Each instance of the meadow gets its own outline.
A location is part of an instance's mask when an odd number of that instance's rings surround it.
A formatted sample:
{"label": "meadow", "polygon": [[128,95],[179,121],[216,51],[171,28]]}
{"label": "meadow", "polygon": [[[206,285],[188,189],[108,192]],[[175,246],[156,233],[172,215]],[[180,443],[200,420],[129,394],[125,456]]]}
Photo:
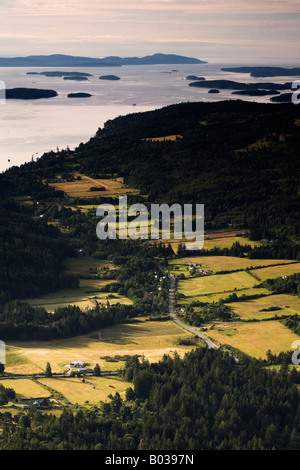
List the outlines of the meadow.
{"label": "meadow", "polygon": [[250,274],[244,271],[240,271],[221,275],[210,275],[199,277],[190,278],[179,282],[178,285],[178,292],[188,297],[198,296],[208,294],[230,292],[241,289],[252,288],[259,283]]}
{"label": "meadow", "polygon": [[[256,268],[260,266],[264,267],[269,266],[283,264],[296,263],[292,260],[257,259],[253,259],[225,256],[192,256],[175,259],[170,261],[170,268],[175,270],[178,267],[180,269],[186,268],[196,262],[198,268],[200,267],[204,270],[208,270],[214,272],[214,273],[222,271],[233,271],[239,269],[245,270],[246,269]],[[297,267],[297,264],[291,268]],[[255,273],[258,271],[254,270],[252,271]],[[278,266],[279,270],[282,267]]]}
{"label": "meadow", "polygon": [[40,383],[56,391],[64,397],[67,401],[73,405],[77,404],[82,405],[99,405],[101,401],[106,402],[110,401],[109,395],[113,395],[117,392],[124,398],[126,389],[130,386],[130,384],[118,377],[110,376],[104,376],[102,377],[88,377],[84,379],[75,377],[65,378],[43,378],[39,379]]}
{"label": "meadow", "polygon": [[294,264],[290,264],[282,266],[276,266],[268,267],[260,269],[256,269],[251,271],[254,275],[258,277],[259,280],[264,281],[268,279],[272,279],[285,276],[289,276],[295,273],[299,273],[300,271],[300,263],[292,263]]}
{"label": "meadow", "polygon": [[[99,330],[90,334],[71,338],[48,341],[22,341],[9,342],[7,349],[7,362],[5,372],[10,373],[44,373],[47,362],[49,362],[54,373],[62,373],[67,371],[70,363],[76,360],[83,360],[89,368],[94,368],[97,362],[103,371],[113,371],[122,368],[122,361],[112,362],[106,358],[128,355],[142,355],[151,361],[159,361],[165,355],[177,351],[180,356],[194,347],[175,344],[177,338],[193,338],[192,334],[181,328],[171,321],[150,321],[145,318],[140,318],[132,323],[116,325]],[[9,360],[11,355],[14,360]]]}
{"label": "meadow", "polygon": [[292,345],[295,340],[299,340],[299,337],[289,329],[283,325],[280,321],[275,320],[273,321],[243,322],[234,322],[220,323],[213,326],[207,333],[212,339],[222,344],[227,344],[242,351],[246,354],[252,357],[265,359],[268,350],[275,354],[292,350]]}
{"label": "meadow", "polygon": [[[93,197],[118,196],[130,194],[139,194],[138,190],[129,187],[123,183],[123,178],[114,178],[110,179],[108,178],[96,179],[80,174],[74,174],[75,180],[70,182],[60,181],[48,184],[57,190],[62,191],[70,197],[79,197],[77,198],[86,197]],[[89,189],[93,187],[93,190]]]}
{"label": "meadow", "polygon": [[234,302],[229,304],[236,315],[238,315],[241,320],[264,320],[278,316],[288,316],[297,314],[300,315],[300,299],[297,295],[281,294],[276,295],[271,295],[241,302]]}

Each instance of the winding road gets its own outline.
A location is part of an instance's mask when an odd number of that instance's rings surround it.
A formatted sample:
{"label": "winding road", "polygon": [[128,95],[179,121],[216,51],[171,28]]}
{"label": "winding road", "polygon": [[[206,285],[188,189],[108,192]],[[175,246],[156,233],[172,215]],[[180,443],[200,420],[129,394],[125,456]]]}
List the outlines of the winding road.
{"label": "winding road", "polygon": [[174,312],[174,277],[169,273],[168,272],[169,281],[170,279],[169,294],[169,312],[172,319],[176,324],[204,340],[208,347],[209,348],[219,348],[219,346],[206,337],[198,331],[196,327],[192,327],[188,326],[180,321],[176,316]]}

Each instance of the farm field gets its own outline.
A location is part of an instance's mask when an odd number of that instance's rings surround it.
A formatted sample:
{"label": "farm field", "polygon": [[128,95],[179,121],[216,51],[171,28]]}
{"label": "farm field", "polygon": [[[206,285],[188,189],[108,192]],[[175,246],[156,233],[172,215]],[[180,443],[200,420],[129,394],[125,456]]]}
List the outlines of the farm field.
{"label": "farm field", "polygon": [[[233,235],[230,231],[228,234],[224,233],[220,234],[206,234],[204,237],[204,243],[202,249],[207,250],[211,250],[215,248],[223,249],[226,248],[231,248],[233,244],[237,242],[241,245],[249,245],[252,247],[263,245],[263,241],[252,241],[248,238],[244,236],[237,235]],[[178,240],[171,239],[165,241],[170,243],[175,253],[177,253],[179,245],[184,243],[184,239],[182,240]]]}
{"label": "farm field", "polygon": [[205,294],[229,292],[234,291],[239,289],[252,288],[259,283],[250,274],[244,271],[220,275],[210,275],[201,277],[197,277],[179,281],[178,286],[178,292],[183,294],[188,297],[204,295]]}
{"label": "farm field", "polygon": [[230,345],[242,351],[252,357],[265,359],[268,350],[275,354],[292,350],[292,343],[296,340],[300,340],[298,336],[286,327],[279,321],[272,321],[246,322],[230,322],[226,324],[222,323],[216,324],[213,329],[209,329],[207,333],[212,339],[224,344]]}
{"label": "farm field", "polygon": [[[235,314],[239,316],[241,320],[263,320],[274,317],[275,315],[282,316],[287,316],[296,314],[300,315],[300,299],[297,295],[280,294],[278,295],[271,295],[255,299],[250,299],[247,301],[235,302],[228,304],[233,309]],[[261,310],[273,308],[272,310],[266,311]]]}
{"label": "farm field", "polygon": [[84,382],[79,378],[74,377],[70,378],[43,378],[39,379],[40,383],[45,385],[58,392],[69,402],[74,405],[77,404],[81,405],[88,404],[97,404],[101,401],[105,402],[109,401],[108,395],[112,394],[113,395],[118,391],[123,399],[125,391],[130,385],[129,383],[118,377],[108,376],[106,377],[86,377]]}
{"label": "farm field", "polygon": [[[80,285],[78,288],[70,289],[63,289],[50,294],[47,294],[35,299],[25,299],[31,306],[40,306],[45,308],[49,312],[53,312],[60,307],[65,307],[69,305],[75,305],[84,310],[86,309],[95,307],[95,300],[97,300],[101,303],[106,303],[108,294],[103,292],[98,292],[99,288],[103,287],[113,282],[112,280],[104,280],[84,279],[80,281]],[[109,299],[110,304],[119,303],[117,302],[131,304],[131,300],[126,297],[119,296],[118,294],[113,294],[114,298]]]}
{"label": "farm field", "polygon": [[282,266],[276,266],[259,269],[258,269],[251,271],[254,275],[258,277],[261,281],[265,281],[267,279],[272,279],[284,276],[289,276],[295,273],[300,273],[300,263],[293,263],[293,264]]}
{"label": "farm field", "polygon": [[[270,296],[270,291],[263,288],[254,287],[252,288],[242,289],[237,291],[225,292],[214,294],[210,294],[195,296],[187,297],[180,299],[180,304],[186,305],[196,301],[200,302],[205,303],[219,302],[221,300],[225,300],[229,296],[234,293],[239,297],[245,296],[248,297],[255,295]],[[232,303],[228,304],[232,306]]]}
{"label": "farm field", "polygon": [[13,388],[16,393],[16,398],[21,399],[30,399],[47,398],[51,396],[50,392],[43,387],[32,380],[27,378],[16,379],[6,379],[0,380],[0,384],[4,385],[7,388]]}
{"label": "farm field", "polygon": [[[194,263],[198,264],[197,265],[197,269],[200,265],[203,270],[208,270],[213,272],[224,271],[231,271],[239,269],[249,269],[253,267],[264,266],[262,267],[283,264],[295,263],[295,261],[291,260],[258,259],[252,259],[235,257],[227,256],[190,256],[173,260],[169,262],[171,269],[176,267],[183,268],[188,268],[188,266]],[[174,273],[176,272],[174,269]]]}
{"label": "farm field", "polygon": [[70,272],[70,274],[75,274],[81,277],[86,276],[90,276],[92,271],[96,270],[100,270],[104,268],[112,269],[113,265],[110,261],[106,260],[102,260],[96,259],[86,256],[79,256],[72,258],[68,258],[65,263],[66,270]]}
{"label": "farm field", "polygon": [[[76,179],[75,181],[67,182],[58,182],[48,184],[58,190],[62,191],[70,197],[92,197],[119,196],[129,194],[139,194],[138,190],[129,187],[123,183],[123,178],[103,179],[94,179],[84,175],[76,174],[74,178],[79,177],[82,179]],[[95,188],[99,188],[99,190],[90,190],[91,187]]]}
{"label": "farm field", "polygon": [[[143,355],[151,361],[159,361],[164,354],[171,354],[176,351],[181,355],[194,348],[190,346],[174,345],[174,341],[178,338],[193,338],[192,334],[182,329],[171,321],[148,321],[141,317],[138,321],[128,324],[121,324],[108,327],[88,335],[65,339],[45,341],[8,342],[6,372],[11,373],[30,373],[44,372],[47,362],[49,362],[53,373],[62,373],[69,369],[67,365],[76,360],[83,360],[89,368],[93,368],[98,363],[102,371],[109,371],[119,369],[122,365],[122,361],[116,362],[109,362],[104,358],[120,355]],[[10,354],[15,360],[10,360]]]}

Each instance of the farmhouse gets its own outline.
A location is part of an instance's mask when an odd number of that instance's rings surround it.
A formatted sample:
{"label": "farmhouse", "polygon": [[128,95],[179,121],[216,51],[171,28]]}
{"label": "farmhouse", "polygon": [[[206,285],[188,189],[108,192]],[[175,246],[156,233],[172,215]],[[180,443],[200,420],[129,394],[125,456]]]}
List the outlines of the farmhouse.
{"label": "farmhouse", "polygon": [[69,365],[72,367],[77,368],[83,368],[85,365],[86,364],[82,361],[75,361]]}

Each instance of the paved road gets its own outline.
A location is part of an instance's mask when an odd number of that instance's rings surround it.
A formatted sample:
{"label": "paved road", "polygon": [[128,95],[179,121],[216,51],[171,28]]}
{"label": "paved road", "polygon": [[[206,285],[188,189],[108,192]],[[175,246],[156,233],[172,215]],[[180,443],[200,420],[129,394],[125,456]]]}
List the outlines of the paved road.
{"label": "paved road", "polygon": [[218,348],[219,346],[214,343],[198,331],[197,328],[188,326],[181,322],[176,316],[174,312],[174,278],[172,275],[168,274],[170,282],[169,293],[169,312],[171,317],[176,324],[190,332],[198,336],[204,340],[208,347],[209,348]]}

